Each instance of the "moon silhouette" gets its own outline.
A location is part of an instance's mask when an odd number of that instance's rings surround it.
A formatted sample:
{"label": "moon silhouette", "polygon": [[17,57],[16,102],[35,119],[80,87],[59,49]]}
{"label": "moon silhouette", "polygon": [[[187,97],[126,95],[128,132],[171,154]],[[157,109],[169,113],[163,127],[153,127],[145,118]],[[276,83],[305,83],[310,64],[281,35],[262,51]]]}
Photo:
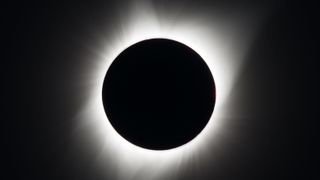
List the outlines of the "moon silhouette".
{"label": "moon silhouette", "polygon": [[175,148],[185,144],[192,140],[201,132],[208,122],[213,112],[216,98],[215,92],[216,90],[214,80],[209,68],[203,59],[191,48],[179,42],[168,39],[149,39],[134,44],[120,53],[112,63],[107,71],[103,85],[102,94],[104,108],[109,121],[116,131],[124,138],[133,144],[147,149],[158,150],[165,150]]}

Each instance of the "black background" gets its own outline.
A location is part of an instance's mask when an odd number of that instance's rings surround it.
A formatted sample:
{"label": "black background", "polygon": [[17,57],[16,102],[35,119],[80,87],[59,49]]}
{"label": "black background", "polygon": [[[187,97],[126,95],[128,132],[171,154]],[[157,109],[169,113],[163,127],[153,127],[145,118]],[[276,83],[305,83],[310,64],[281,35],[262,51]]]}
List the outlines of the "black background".
{"label": "black background", "polygon": [[[90,149],[78,149],[69,136],[75,124],[73,118],[81,106],[89,98],[87,93],[74,93],[83,91],[84,87],[78,86],[77,81],[81,81],[80,71],[87,63],[84,57],[94,56],[78,41],[89,40],[93,31],[108,31],[111,27],[100,25],[106,22],[117,23],[117,19],[113,18],[115,4],[120,7],[127,2],[79,3],[27,2],[6,4],[2,12],[4,19],[4,54],[1,59],[2,93],[3,111],[1,121],[4,122],[2,132],[3,142],[1,163],[4,167],[1,179],[106,179],[96,170],[89,167],[95,152]],[[236,85],[231,94],[239,116],[238,123],[233,139],[242,145],[229,144],[224,147],[226,157],[221,157],[218,162],[210,162],[211,155],[196,175],[191,170],[182,174],[176,179],[316,179],[316,168],[311,167],[316,161],[308,147],[309,143],[314,144],[316,135],[313,130],[317,128],[306,126],[313,117],[305,111],[314,109],[307,107],[309,99],[314,102],[312,94],[316,91],[311,88],[316,82],[306,77],[306,72],[311,72],[315,67],[311,62],[316,60],[314,53],[316,46],[313,26],[316,22],[315,10],[307,9],[307,2],[284,2],[276,2],[277,6],[263,25],[246,58],[246,62],[237,80]],[[172,3],[201,8],[209,8],[217,3],[208,1],[186,2],[176,1]],[[234,8],[238,5],[252,7],[251,2],[235,2]],[[230,2],[224,2],[224,6],[234,5]],[[305,135],[310,133],[311,137]]]}

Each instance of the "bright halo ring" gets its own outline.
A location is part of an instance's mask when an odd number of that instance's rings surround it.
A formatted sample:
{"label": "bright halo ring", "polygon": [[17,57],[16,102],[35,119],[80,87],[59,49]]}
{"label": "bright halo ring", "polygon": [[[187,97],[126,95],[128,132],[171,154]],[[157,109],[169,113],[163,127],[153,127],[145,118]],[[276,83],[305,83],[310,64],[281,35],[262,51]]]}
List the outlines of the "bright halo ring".
{"label": "bright halo ring", "polygon": [[[142,172],[145,179],[158,177],[175,172],[192,160],[199,160],[212,152],[212,143],[217,143],[216,138],[220,133],[222,122],[222,118],[226,114],[224,104],[232,87],[238,69],[241,64],[241,56],[238,51],[244,46],[236,43],[235,39],[230,40],[229,35],[220,29],[215,29],[215,24],[206,24],[200,21],[192,23],[183,21],[174,25],[169,21],[160,25],[157,18],[149,12],[140,11],[135,14],[133,18],[124,23],[126,27],[119,28],[124,31],[111,34],[105,41],[106,46],[96,54],[100,57],[92,63],[95,63],[94,67],[90,69],[88,83],[90,87],[89,98],[79,117],[82,121],[82,125],[87,129],[95,146],[100,148],[96,163],[100,164],[101,168],[112,165],[119,179],[129,178],[135,175],[137,171]],[[109,121],[105,113],[102,98],[102,89],[106,73],[111,64],[120,53],[132,45],[141,41],[155,38],[170,39],[181,43],[189,47],[199,54],[208,66],[214,78],[216,89],[216,100],[214,112],[204,129],[192,140],[185,144],[176,148],[165,150],[153,150],[142,148],[131,143],[118,134]],[[151,169],[156,169],[156,171],[150,170]]]}

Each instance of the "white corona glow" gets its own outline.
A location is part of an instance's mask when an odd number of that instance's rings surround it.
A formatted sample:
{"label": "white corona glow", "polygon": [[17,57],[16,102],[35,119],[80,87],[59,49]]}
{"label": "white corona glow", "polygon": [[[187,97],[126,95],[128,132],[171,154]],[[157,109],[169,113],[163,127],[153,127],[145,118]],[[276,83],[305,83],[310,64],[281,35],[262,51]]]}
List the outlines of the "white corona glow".
{"label": "white corona glow", "polygon": [[[156,14],[153,8],[150,4],[145,2],[131,5],[130,14],[125,16],[129,19],[121,18],[121,25],[115,26],[115,32],[107,37],[102,38],[106,46],[99,54],[100,58],[94,60],[95,66],[90,68],[90,72],[88,72],[87,82],[90,87],[90,92],[88,101],[76,118],[81,120],[82,123],[80,128],[85,128],[89,130],[95,145],[101,147],[95,163],[102,169],[106,166],[111,167],[111,171],[119,179],[130,179],[134,177],[138,179],[161,179],[165,176],[173,175],[187,163],[199,161],[208,153],[212,153],[213,149],[208,149],[209,145],[217,143],[216,137],[220,134],[223,127],[222,117],[225,116],[226,111],[222,105],[228,100],[228,95],[234,84],[234,81],[242,62],[243,56],[248,47],[248,43],[241,40],[245,34],[233,34],[232,31],[227,31],[225,26],[217,21],[206,19],[205,16],[200,14],[186,18],[180,18],[170,19],[166,18],[165,14]],[[104,78],[109,67],[112,62],[123,50],[137,42],[153,38],[165,38],[174,40],[182,43],[190,47],[200,55],[208,65],[215,80],[217,94],[215,108],[212,116],[207,125],[199,135],[187,144],[170,150],[158,151],[141,148],[132,144],[120,136],[114,129],[109,122],[105,113],[102,101],[102,89]]]}

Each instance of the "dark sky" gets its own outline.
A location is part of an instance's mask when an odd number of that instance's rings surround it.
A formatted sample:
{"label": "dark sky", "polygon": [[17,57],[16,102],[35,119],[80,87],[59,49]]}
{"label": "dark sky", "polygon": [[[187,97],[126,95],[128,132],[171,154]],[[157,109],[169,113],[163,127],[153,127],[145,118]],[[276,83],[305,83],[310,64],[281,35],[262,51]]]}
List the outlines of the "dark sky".
{"label": "dark sky", "polygon": [[[4,12],[5,22],[5,54],[1,61],[1,76],[5,78],[2,83],[4,112],[2,120],[5,124],[3,134],[5,151],[2,155],[5,161],[1,160],[5,173],[1,173],[2,179],[113,179],[112,162],[106,167],[107,175],[91,166],[92,160],[96,152],[91,148],[82,149],[76,144],[82,141],[72,139],[72,132],[77,123],[73,118],[89,96],[77,82],[82,80],[81,71],[88,63],[86,58],[94,56],[80,41],[88,41],[92,44],[99,43],[91,38],[92,33],[97,32],[113,33],[112,24],[117,24],[116,9],[127,3],[107,1],[101,3],[67,3],[29,2],[11,3]],[[311,19],[313,11],[306,9],[305,3],[283,2],[275,2],[275,7],[264,21],[246,57],[246,61],[231,93],[236,111],[239,115],[236,121],[233,134],[223,148],[223,155],[213,159],[214,154],[208,154],[208,158],[201,166],[201,170],[194,171],[191,164],[184,171],[174,178],[181,179],[311,179],[316,177],[310,156],[306,156],[308,142],[305,134],[312,129],[307,129],[306,120],[312,117],[305,115],[307,101],[305,100],[312,92],[306,94],[305,89],[310,84],[306,80],[306,73],[314,56],[315,47],[310,24],[317,23]],[[249,11],[255,2],[244,1],[235,3],[211,1],[173,1],[157,1],[154,5],[162,8],[166,6],[181,4],[185,7],[191,7],[187,13],[192,13],[193,9],[218,10],[213,7],[221,7],[221,11],[232,8],[242,8]]]}

